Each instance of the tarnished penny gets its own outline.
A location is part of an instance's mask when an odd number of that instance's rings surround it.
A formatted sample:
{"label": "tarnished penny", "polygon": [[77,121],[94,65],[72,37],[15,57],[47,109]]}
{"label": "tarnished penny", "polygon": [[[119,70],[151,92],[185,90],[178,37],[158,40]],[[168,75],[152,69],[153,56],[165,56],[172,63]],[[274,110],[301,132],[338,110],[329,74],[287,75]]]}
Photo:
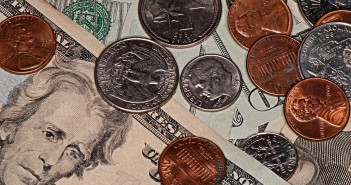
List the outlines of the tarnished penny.
{"label": "tarnished penny", "polygon": [[279,33],[283,34],[290,35],[292,28],[292,16],[290,11],[287,5],[281,0],[260,1],[252,0],[235,0],[232,5],[229,11],[228,20],[229,29],[231,34],[236,41],[243,47],[247,49],[251,47],[257,40],[266,35],[274,33]]}
{"label": "tarnished penny", "polygon": [[55,52],[56,46],[56,41],[54,32],[50,25],[45,21],[37,16],[25,14],[26,15],[17,15],[9,18],[0,23],[0,66],[6,71],[17,74],[29,74],[37,71],[43,68],[52,58]]}
{"label": "tarnished penny", "polygon": [[285,96],[294,84],[301,80],[298,68],[297,57],[300,42],[293,38],[289,36],[277,34],[273,34],[264,37],[257,41],[250,49],[248,53],[246,62],[248,73],[250,78],[257,87],[263,91],[269,94],[279,96]]}
{"label": "tarnished penny", "polygon": [[300,136],[311,140],[326,140],[338,134],[345,127],[350,115],[350,108],[348,98],[340,87],[334,83],[328,80],[320,78],[309,78],[297,83],[289,92],[285,100],[284,109],[285,118],[290,127]]}
{"label": "tarnished penny", "polygon": [[160,156],[158,164],[158,169],[162,182],[166,185],[178,184],[191,185],[204,185],[206,184],[219,185],[224,178],[226,171],[226,160],[224,155],[219,147],[211,141],[200,137],[188,137],[186,138],[180,139],[173,142],[166,147]]}
{"label": "tarnished penny", "polygon": [[96,63],[95,72],[95,79],[97,87],[103,98],[114,107],[127,112],[137,113],[141,113],[157,109],[170,99],[176,90],[179,75],[177,63],[172,55],[167,49],[155,42],[148,39],[140,38],[127,38],[110,44],[100,55]]}
{"label": "tarnished penny", "polygon": [[146,32],[154,39],[165,46],[179,48],[190,47],[199,44],[209,37],[216,29],[221,17],[222,9],[221,0],[176,0],[178,1],[170,0],[140,0],[138,13],[141,24]]}
{"label": "tarnished penny", "polygon": [[328,13],[321,17],[315,24],[315,26],[320,26],[318,25],[324,24],[330,22],[342,22],[351,23],[351,11],[347,10],[337,10]]}
{"label": "tarnished penny", "polygon": [[237,66],[231,61],[223,56],[215,55],[204,55],[194,59],[185,66],[181,75],[180,87],[185,99],[193,106],[204,111],[218,111],[226,108],[233,104],[240,95],[242,84],[242,79],[241,74]]}
{"label": "tarnished penny", "polygon": [[277,134],[271,133],[259,133],[249,137],[240,143],[239,147],[248,154],[253,157],[261,163],[265,165],[282,178],[286,180],[290,178],[293,174],[297,166],[298,162],[298,155],[296,150],[293,144],[289,140],[282,136]]}

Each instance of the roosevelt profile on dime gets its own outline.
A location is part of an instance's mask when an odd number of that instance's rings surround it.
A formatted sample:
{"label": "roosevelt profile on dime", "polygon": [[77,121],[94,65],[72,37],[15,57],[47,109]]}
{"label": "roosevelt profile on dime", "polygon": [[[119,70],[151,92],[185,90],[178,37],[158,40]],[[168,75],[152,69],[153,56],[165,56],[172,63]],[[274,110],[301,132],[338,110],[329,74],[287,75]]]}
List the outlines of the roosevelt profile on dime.
{"label": "roosevelt profile on dime", "polygon": [[217,55],[203,55],[205,56],[198,57],[192,60],[183,70],[181,77],[182,78],[180,87],[183,94],[186,100],[194,106],[203,110],[213,111],[217,110],[221,110],[231,105],[236,100],[240,93],[241,87],[241,75],[239,70],[235,64],[229,60],[221,56]]}
{"label": "roosevelt profile on dime", "polygon": [[86,168],[92,170],[99,164],[112,164],[112,153],[125,142],[126,136],[131,123],[130,116],[110,106],[99,96],[92,79],[94,67],[92,63],[77,60],[64,63],[57,57],[53,67],[45,68],[13,89],[8,98],[7,102],[0,111],[0,136],[1,140],[0,151],[0,185],[26,185],[30,184],[43,185],[53,184],[63,178],[77,177],[83,179]]}

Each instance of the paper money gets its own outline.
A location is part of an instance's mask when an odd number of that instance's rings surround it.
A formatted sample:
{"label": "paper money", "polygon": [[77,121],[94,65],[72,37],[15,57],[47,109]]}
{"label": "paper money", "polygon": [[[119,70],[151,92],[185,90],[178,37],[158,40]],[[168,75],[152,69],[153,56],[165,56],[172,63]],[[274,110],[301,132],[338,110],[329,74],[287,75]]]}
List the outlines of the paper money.
{"label": "paper money", "polygon": [[[222,149],[227,159],[227,174],[222,184],[288,184],[261,164],[253,159],[221,137],[180,105],[173,99],[160,109],[144,114],[131,116],[113,109],[104,102],[96,91],[93,81],[93,72],[94,62],[105,46],[87,32],[54,9],[46,1],[36,0],[21,1],[17,0],[0,1],[0,21],[14,15],[26,13],[37,15],[47,21],[55,31],[57,40],[57,48],[56,55],[45,69],[32,75],[24,76],[18,76],[7,73],[1,70],[0,91],[2,105],[0,116],[1,159],[0,168],[2,183],[13,184],[103,184],[161,184],[157,171],[157,163],[159,154],[166,145],[178,138],[194,135],[209,138]],[[21,31],[30,35],[30,31],[18,25]]]}

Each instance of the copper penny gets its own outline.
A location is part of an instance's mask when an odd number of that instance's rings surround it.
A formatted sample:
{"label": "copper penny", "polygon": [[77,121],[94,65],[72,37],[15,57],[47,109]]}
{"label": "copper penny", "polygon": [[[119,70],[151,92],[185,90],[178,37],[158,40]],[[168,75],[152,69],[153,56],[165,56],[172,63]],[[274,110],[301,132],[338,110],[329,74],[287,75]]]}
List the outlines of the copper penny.
{"label": "copper penny", "polygon": [[260,1],[254,0],[235,0],[231,7],[229,11],[228,20],[228,24],[231,34],[236,41],[243,47],[247,49],[251,47],[258,39],[266,35],[274,33],[279,33],[283,34],[290,35],[292,28],[292,16],[290,11],[287,5],[281,0]]}
{"label": "copper penny", "polygon": [[37,16],[25,14],[26,15],[17,15],[9,18],[0,23],[0,66],[6,71],[17,74],[27,74],[35,72],[43,68],[52,58],[55,52],[56,47],[56,43],[54,31],[47,22]]}
{"label": "copper penny", "polygon": [[273,34],[264,37],[258,40],[250,49],[247,56],[247,68],[249,76],[252,81],[258,88],[267,93],[272,95],[279,96],[285,96],[294,84],[295,84],[301,80],[298,68],[297,57],[300,42],[297,40],[287,35]]}
{"label": "copper penny", "polygon": [[166,147],[160,156],[158,165],[158,169],[162,182],[166,185],[176,184],[193,185],[202,185],[206,184],[219,185],[223,179],[226,173],[226,159],[220,148],[215,144],[213,142],[203,138],[197,137],[189,137],[180,139],[173,142]]}
{"label": "copper penny", "polygon": [[320,78],[308,78],[296,84],[289,92],[285,101],[284,110],[285,117],[290,127],[300,136],[312,140],[326,140],[338,134],[345,126],[349,118],[350,110],[349,102],[347,96],[339,86],[328,80]]}
{"label": "copper penny", "polygon": [[315,27],[320,26],[318,25],[324,24],[330,22],[342,22],[351,23],[351,11],[347,10],[338,10],[327,13],[323,16],[315,23]]}

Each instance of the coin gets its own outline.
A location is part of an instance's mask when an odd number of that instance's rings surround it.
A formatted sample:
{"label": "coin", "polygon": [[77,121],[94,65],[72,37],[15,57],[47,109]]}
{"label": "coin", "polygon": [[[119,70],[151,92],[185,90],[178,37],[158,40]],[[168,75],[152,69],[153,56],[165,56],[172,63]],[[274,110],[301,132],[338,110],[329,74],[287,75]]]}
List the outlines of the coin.
{"label": "coin", "polygon": [[318,25],[324,24],[330,22],[342,22],[351,23],[351,11],[347,10],[338,10],[327,13],[323,16],[315,23],[315,27],[320,26]]}
{"label": "coin", "polygon": [[176,184],[193,185],[201,185],[208,184],[219,185],[224,178],[226,171],[226,160],[224,155],[219,147],[211,141],[200,137],[186,137],[173,142],[166,147],[160,156],[158,164],[158,169],[162,182],[166,185]]}
{"label": "coin", "polygon": [[249,137],[243,141],[239,144],[239,148],[240,148],[248,154],[253,157],[261,163],[265,165],[282,178],[286,180],[290,178],[293,174],[297,166],[298,162],[298,155],[296,150],[293,144],[289,140],[282,136],[277,134],[271,133],[259,133]]}
{"label": "coin", "polygon": [[321,17],[328,13],[332,11],[344,9],[342,10],[351,10],[351,3],[347,1],[341,0],[300,0],[298,1],[297,1],[300,11],[305,19],[310,25],[314,25]]}
{"label": "coin", "polygon": [[161,0],[156,1],[152,0],[139,0],[139,18],[144,29],[151,37],[165,46],[179,48],[190,47],[198,44],[202,42],[214,32],[220,20],[222,9],[221,0],[205,0],[197,1],[179,0],[177,1]]}
{"label": "coin", "polygon": [[123,111],[136,113],[140,113],[152,110],[158,108],[171,98],[176,89],[179,75],[177,63],[172,55],[167,49],[153,41],[142,38],[128,38],[113,43],[106,48],[100,55],[96,63],[95,72],[95,80],[98,89],[104,99],[113,106]]}
{"label": "coin", "polygon": [[301,74],[303,78],[318,77],[329,79],[339,85],[345,92],[348,97],[351,98],[351,25],[346,23],[334,22],[321,25],[313,29],[305,38],[300,45],[298,57],[298,63]]}
{"label": "coin", "polygon": [[262,1],[250,0],[235,0],[232,5],[229,11],[228,20],[228,24],[230,32],[232,36],[240,45],[246,49],[250,48],[258,39],[266,35],[274,33],[279,33],[283,34],[290,35],[292,28],[292,16],[290,11],[287,5],[281,0]]}
{"label": "coin", "polygon": [[182,71],[180,85],[183,96],[190,104],[199,109],[206,111],[218,111],[227,108],[236,101],[241,91],[242,81],[241,74],[237,66],[233,62],[226,58],[218,55],[204,55],[194,59],[187,64]]}
{"label": "coin", "polygon": [[289,36],[277,34],[273,34],[264,37],[257,41],[250,49],[247,56],[247,64],[246,62],[248,73],[250,78],[258,88],[267,93],[272,95],[279,96],[285,96],[294,84],[301,80],[298,68],[297,59],[297,55],[299,47],[300,42],[293,38]]}
{"label": "coin", "polygon": [[17,15],[9,18],[0,23],[0,67],[11,73],[18,74],[28,74],[33,73],[45,67],[53,57],[56,49],[56,41],[54,32],[50,25],[46,21],[39,17],[32,15],[24,14],[26,15]]}
{"label": "coin", "polygon": [[284,107],[284,112],[288,125],[300,136],[312,140],[326,140],[336,135],[343,130],[349,118],[350,110],[349,102],[343,90],[336,84],[328,80],[320,78],[309,78],[297,83],[289,92],[285,100]]}

